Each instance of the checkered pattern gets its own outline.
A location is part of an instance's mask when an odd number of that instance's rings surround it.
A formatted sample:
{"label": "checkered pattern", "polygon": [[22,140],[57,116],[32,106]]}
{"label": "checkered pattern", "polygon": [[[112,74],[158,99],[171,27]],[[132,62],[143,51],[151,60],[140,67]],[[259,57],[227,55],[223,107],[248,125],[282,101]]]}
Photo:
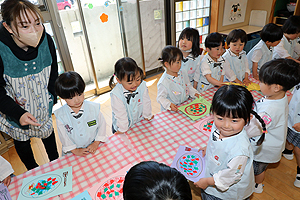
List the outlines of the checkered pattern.
{"label": "checkered pattern", "polygon": [[[165,111],[155,115],[153,120],[149,121],[143,120],[127,131],[126,135],[115,135],[111,137],[109,142],[98,148],[98,152],[94,155],[89,155],[85,157],[79,157],[72,155],[67,155],[13,178],[13,180],[9,188],[12,199],[17,199],[22,185],[23,179],[30,176],[34,176],[70,166],[73,166],[73,187],[71,192],[57,196],[50,199],[70,199],[81,193],[97,183],[104,177],[108,177],[129,164],[133,164],[145,160],[154,160],[158,162],[162,162],[170,166],[180,145],[196,148],[204,147],[207,143],[208,137],[200,132],[191,125],[195,122],[181,112]],[[213,95],[218,88],[214,87],[200,94],[208,101],[211,102]],[[256,100],[262,97],[260,93],[256,91],[250,91]],[[182,104],[191,103],[192,98]]]}
{"label": "checkered pattern", "polygon": [[124,142],[118,135],[113,135],[115,136],[110,137],[109,141],[102,146],[98,148],[98,152],[94,155],[90,154],[85,157],[80,157],[72,155],[67,155],[60,158],[56,160],[29,171],[25,173],[13,178],[11,184],[8,189],[13,199],[17,199],[22,185],[23,179],[30,176],[34,176],[46,173],[52,171],[70,166],[72,166],[73,180],[72,192],[66,193],[55,197],[50,199],[66,199],[68,200],[76,196],[99,182],[104,177],[108,177],[114,173],[118,171],[127,165],[136,162],[137,157]]}

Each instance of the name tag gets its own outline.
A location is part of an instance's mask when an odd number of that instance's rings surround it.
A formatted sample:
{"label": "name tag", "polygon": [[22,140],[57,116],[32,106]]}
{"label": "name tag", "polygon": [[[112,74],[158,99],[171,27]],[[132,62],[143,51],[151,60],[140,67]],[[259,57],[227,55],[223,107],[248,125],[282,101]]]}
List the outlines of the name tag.
{"label": "name tag", "polygon": [[93,120],[88,122],[87,123],[89,127],[93,126],[97,124],[96,121],[97,120]]}

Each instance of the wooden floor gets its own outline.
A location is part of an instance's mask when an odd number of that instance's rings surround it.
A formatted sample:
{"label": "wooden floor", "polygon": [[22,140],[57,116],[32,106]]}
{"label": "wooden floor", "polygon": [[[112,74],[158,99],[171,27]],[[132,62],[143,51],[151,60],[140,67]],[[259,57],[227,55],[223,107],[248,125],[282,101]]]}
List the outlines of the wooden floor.
{"label": "wooden floor", "polygon": [[[296,188],[293,184],[296,176],[296,162],[295,158],[291,161],[282,158],[279,163],[270,165],[266,172],[266,177],[264,183],[264,190],[262,194],[258,194],[254,193],[250,199],[253,200],[283,200],[300,199],[300,188]],[[107,126],[107,134],[111,135],[112,112],[111,111],[110,97],[109,93],[107,93],[96,97],[88,99],[90,100],[101,103],[101,110],[106,120]],[[156,102],[157,88],[156,84],[161,74],[159,74],[146,79],[150,97],[152,102],[152,110],[153,114],[160,112],[160,105]],[[18,175],[25,172],[26,168],[20,160],[18,156],[14,147],[11,147],[9,151],[2,155],[6,159],[10,162],[12,166],[15,171],[14,175]],[[42,143],[40,139],[32,138],[32,145],[35,157],[39,165],[43,165],[49,161]],[[190,183],[192,190],[193,200],[201,200],[199,189],[195,188],[192,183]],[[57,139],[58,150],[61,156],[61,144],[57,135],[56,139]]]}

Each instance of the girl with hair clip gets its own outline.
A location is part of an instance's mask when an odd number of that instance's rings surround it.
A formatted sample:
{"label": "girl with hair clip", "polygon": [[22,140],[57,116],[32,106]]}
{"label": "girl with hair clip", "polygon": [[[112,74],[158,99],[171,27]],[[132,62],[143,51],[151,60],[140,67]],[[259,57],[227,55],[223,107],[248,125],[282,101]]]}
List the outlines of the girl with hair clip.
{"label": "girl with hair clip", "polygon": [[34,137],[41,138],[46,150],[49,160],[52,161],[58,158],[57,146],[51,117],[53,104],[57,103],[57,97],[54,90],[54,84],[58,74],[58,69],[56,52],[54,44],[50,35],[46,33],[45,29],[42,23],[42,15],[39,9],[33,4],[26,0],[5,0],[1,5],[1,13],[3,21],[0,24],[0,122],[0,130],[13,138],[16,150],[21,160],[28,170],[38,167],[31,148],[30,138]]}
{"label": "girl with hair clip", "polygon": [[[202,199],[208,199],[219,200],[224,199],[228,200],[247,199],[253,192],[254,188],[253,155],[252,148],[247,134],[244,128],[250,121],[250,114],[255,113],[252,109],[254,102],[252,94],[245,88],[241,86],[231,85],[225,85],[218,89],[213,98],[212,102],[211,111],[214,117],[214,122],[210,137],[207,146],[201,149],[206,156],[205,159],[205,178],[203,178],[194,184],[202,189],[201,193]],[[263,128],[265,125],[262,119],[261,121]],[[256,113],[254,116],[259,117]]]}
{"label": "girl with hair clip", "polygon": [[186,70],[188,74],[189,79],[192,85],[193,85],[194,79],[194,75],[196,68],[200,66],[200,62],[201,56],[199,56],[200,52],[200,49],[199,34],[198,30],[193,28],[187,27],[181,33],[179,37],[178,48],[182,51],[183,57],[183,58],[181,62],[181,69]]}
{"label": "girl with hair clip", "polygon": [[[148,89],[144,80],[143,82],[143,72],[132,58],[125,57],[118,60],[115,65],[114,74],[109,81],[109,85],[112,89],[111,94],[112,118],[112,133],[123,133],[125,132],[136,123],[143,119],[150,120],[153,118],[152,112],[151,101],[148,93]],[[116,78],[117,82],[115,85],[114,78]]]}
{"label": "girl with hair clip", "polygon": [[186,71],[181,69],[182,53],[179,48],[172,46],[166,46],[162,51],[161,57],[159,59],[165,68],[165,71],[158,82],[157,87],[158,87],[157,96],[157,100],[161,105],[161,111],[167,110],[178,111],[178,105],[182,103],[190,97],[188,96],[200,98],[200,95],[196,89],[192,86],[190,82]]}
{"label": "girl with hair clip", "polygon": [[186,178],[179,172],[175,169],[168,166],[162,163],[158,163],[154,161],[144,161],[132,167],[128,172],[125,177],[123,188],[123,196],[124,200],[192,200],[192,196],[190,187],[188,182]]}

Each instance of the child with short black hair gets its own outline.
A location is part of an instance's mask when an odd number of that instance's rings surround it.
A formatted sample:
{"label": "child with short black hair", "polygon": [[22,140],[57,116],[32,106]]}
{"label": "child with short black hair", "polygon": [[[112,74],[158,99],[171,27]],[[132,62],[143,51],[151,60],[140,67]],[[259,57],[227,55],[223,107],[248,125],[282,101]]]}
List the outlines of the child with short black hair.
{"label": "child with short black hair", "polygon": [[200,49],[199,34],[198,30],[193,28],[187,27],[181,33],[179,37],[178,44],[178,48],[182,51],[183,55],[183,58],[181,62],[181,69],[186,70],[188,74],[191,84],[193,85],[195,71],[200,64],[200,60],[201,56],[199,56],[200,52]]}
{"label": "child with short black hair", "polygon": [[227,45],[230,47],[226,51],[224,55],[223,54],[224,59],[230,63],[230,67],[234,73],[236,77],[235,81],[234,82],[247,85],[251,83],[251,82],[248,77],[250,74],[250,72],[248,64],[248,60],[246,54],[246,53],[243,49],[247,42],[247,35],[245,31],[241,29],[233,29],[228,35],[226,39]]}
{"label": "child with short black hair", "polygon": [[273,47],[277,46],[280,42],[283,36],[283,33],[282,28],[273,23],[268,23],[270,24],[265,25],[262,30],[260,34],[261,40],[248,52],[247,56],[249,64],[249,68],[252,73],[253,73],[253,77],[257,80],[259,80],[259,71],[262,65],[267,62],[271,60],[272,60],[273,54]]}
{"label": "child with short black hair", "polygon": [[300,45],[297,41],[297,40],[300,35],[300,16],[290,16],[285,22],[282,27],[283,33],[283,38],[282,38],[280,43],[274,48],[274,51],[273,58],[284,58],[291,59],[297,62],[298,63],[300,63]]}
{"label": "child with short black hair", "polygon": [[132,167],[128,172],[125,177],[123,188],[123,196],[124,200],[188,200],[192,200],[192,196],[190,187],[188,182],[184,175],[175,169],[168,166],[162,163],[158,163],[154,161],[144,161]]}
{"label": "child with short black hair", "polygon": [[57,95],[62,99],[66,101],[66,104],[54,112],[56,119],[57,128],[59,137],[62,144],[63,155],[66,153],[71,152],[75,155],[80,156],[85,156],[90,153],[94,154],[98,148],[99,144],[107,141],[106,130],[106,123],[104,117],[100,111],[100,104],[93,102],[84,100],[84,95],[85,83],[81,76],[78,73],[71,71],[62,74],[58,77],[55,83],[55,90]]}
{"label": "child with short black hair", "polygon": [[[125,132],[136,123],[143,119],[150,120],[153,118],[152,112],[151,101],[148,93],[148,89],[144,80],[143,82],[143,71],[131,57],[125,57],[118,60],[115,64],[114,73],[109,82],[109,86],[113,88],[111,92],[112,120],[112,131],[117,134]],[[116,78],[117,82],[115,85],[114,78]]]}
{"label": "child with short black hair", "polygon": [[254,109],[261,117],[265,121],[267,132],[265,135],[265,140],[261,146],[256,146],[256,143],[260,137],[253,137],[251,141],[254,153],[254,162],[253,162],[255,178],[255,188],[254,192],[259,193],[263,192],[263,187],[262,183],[265,176],[265,171],[269,163],[277,163],[281,158],[282,150],[283,152],[285,146],[288,114],[288,99],[286,95],[286,92],[300,82],[300,67],[296,62],[290,59],[275,59],[264,64],[261,68],[259,72],[260,87],[261,91],[265,96],[256,102],[256,106]]}
{"label": "child with short black hair", "polygon": [[224,41],[222,35],[216,32],[215,32],[208,35],[205,40],[205,45],[207,53],[201,61],[200,66],[196,69],[194,77],[194,88],[201,93],[214,86],[222,86],[224,82],[224,77],[225,73],[229,81],[234,81],[236,78],[233,71],[230,69],[230,65],[222,56],[224,50],[223,47]]}
{"label": "child with short black hair", "polygon": [[[214,122],[208,142],[207,147],[202,148],[204,157],[205,154],[205,178],[202,178],[194,184],[202,189],[201,193],[202,199],[208,199],[219,200],[224,199],[228,200],[245,199],[249,197],[253,192],[254,188],[253,157],[253,153],[246,130],[243,128],[250,122],[250,114],[260,118],[252,109],[254,102],[253,96],[245,87],[233,85],[225,85],[218,89],[212,100],[211,112],[212,112],[214,118]],[[262,126],[264,126],[263,120],[262,122]]]}
{"label": "child with short black hair", "polygon": [[186,70],[181,70],[181,61],[183,57],[181,50],[179,48],[172,46],[167,46],[162,50],[161,57],[159,59],[165,68],[165,71],[161,77],[157,84],[158,91],[157,92],[157,102],[160,103],[162,111],[167,110],[178,111],[178,105],[182,103],[187,100],[190,96],[194,98],[196,97],[199,98],[200,96],[196,89],[192,87],[187,74]]}

